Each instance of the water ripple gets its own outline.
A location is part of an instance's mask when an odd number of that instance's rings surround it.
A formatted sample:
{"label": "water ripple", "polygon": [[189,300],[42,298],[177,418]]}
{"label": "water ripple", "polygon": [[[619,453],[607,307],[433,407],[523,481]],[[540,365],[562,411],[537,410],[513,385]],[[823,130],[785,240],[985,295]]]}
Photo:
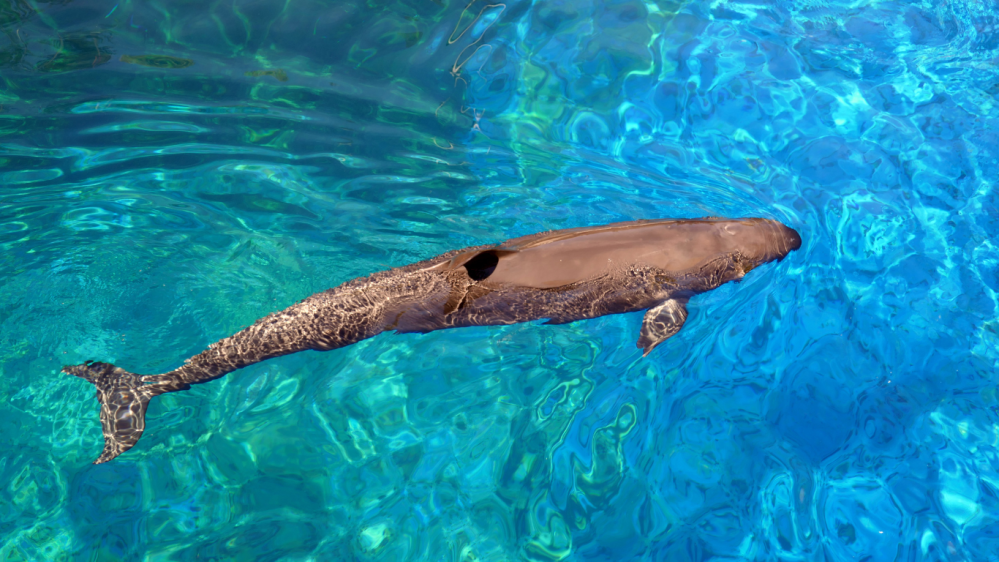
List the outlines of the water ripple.
{"label": "water ripple", "polygon": [[[267,0],[194,6],[158,1],[110,6],[72,0],[0,9],[0,406],[0,499],[0,558],[465,559],[731,560],[754,559],[988,560],[997,550],[999,419],[994,374],[999,363],[999,214],[995,61],[999,22],[987,4],[646,2],[295,4]],[[95,358],[158,373],[268,313],[346,280],[457,248],[547,230],[643,217],[770,216],[801,230],[805,245],[791,257],[692,301],[685,329],[645,360],[634,347],[642,315],[619,315],[564,326],[522,325],[375,338],[335,352],[291,355],[151,403],[144,441],[112,464],[90,467],[101,440],[92,389],[56,372],[61,365]]]}

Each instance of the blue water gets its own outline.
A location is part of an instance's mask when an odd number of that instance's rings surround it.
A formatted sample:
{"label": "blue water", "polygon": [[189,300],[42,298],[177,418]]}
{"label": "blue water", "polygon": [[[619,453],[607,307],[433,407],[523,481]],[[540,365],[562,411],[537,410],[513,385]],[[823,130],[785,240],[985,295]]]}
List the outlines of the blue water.
{"label": "blue water", "polygon": [[[999,561],[999,413],[997,400],[999,255],[999,104],[999,8],[989,3],[650,1],[384,2],[0,0],[0,560],[948,560]],[[57,370],[93,358],[141,373],[160,373],[269,312],[355,277],[463,247],[547,230],[635,219],[706,216],[769,216],[800,230],[805,244],[789,258],[691,301],[686,328],[644,360],[636,346],[641,314],[618,315],[556,327],[533,324],[380,337],[329,353],[307,352],[258,364],[213,382],[153,400],[140,444],[111,463],[91,466],[102,446],[94,388]]]}

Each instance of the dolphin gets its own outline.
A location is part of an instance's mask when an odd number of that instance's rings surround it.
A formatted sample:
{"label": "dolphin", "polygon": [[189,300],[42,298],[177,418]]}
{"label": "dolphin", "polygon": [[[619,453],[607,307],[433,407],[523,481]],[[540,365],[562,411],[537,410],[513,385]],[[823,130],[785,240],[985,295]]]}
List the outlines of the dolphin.
{"label": "dolphin", "polygon": [[686,305],[690,297],[739,279],[759,265],[783,258],[802,245],[798,232],[776,221],[762,218],[726,219],[711,217],[692,220],[645,220],[546,232],[513,239],[497,244],[454,250],[431,259],[351,280],[256,321],[253,325],[215,343],[171,372],[155,375],[138,375],[107,363],[88,361],[82,364],[63,367],[62,372],[85,379],[96,386],[105,445],[95,464],[107,462],[134,446],[143,433],[147,406],[153,397],[217,379],[233,371],[275,357],[306,350],[329,351],[393,330],[398,333],[425,333],[446,328],[512,324],[547,318],[546,324],[561,324],[600,316],[646,310],[637,343],[645,355],[681,329],[687,316]]}

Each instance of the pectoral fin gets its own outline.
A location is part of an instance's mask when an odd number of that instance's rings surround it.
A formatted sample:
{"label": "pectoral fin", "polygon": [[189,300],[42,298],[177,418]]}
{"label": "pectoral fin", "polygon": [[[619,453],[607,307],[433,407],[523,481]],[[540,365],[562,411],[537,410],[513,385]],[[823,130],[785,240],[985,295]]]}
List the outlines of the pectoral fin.
{"label": "pectoral fin", "polygon": [[645,314],[637,346],[644,349],[643,356],[647,356],[655,347],[678,332],[682,327],[687,317],[686,300],[669,299],[651,308]]}

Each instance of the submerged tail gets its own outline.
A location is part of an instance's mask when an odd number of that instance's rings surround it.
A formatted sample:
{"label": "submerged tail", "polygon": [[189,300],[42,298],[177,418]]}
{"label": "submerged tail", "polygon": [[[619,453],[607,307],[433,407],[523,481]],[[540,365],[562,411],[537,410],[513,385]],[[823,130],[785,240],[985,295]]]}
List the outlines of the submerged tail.
{"label": "submerged tail", "polygon": [[149,384],[143,381],[143,376],[128,372],[111,364],[89,361],[83,364],[63,367],[62,372],[85,379],[95,385],[101,408],[100,416],[105,442],[103,451],[93,464],[104,463],[133,447],[141,436],[145,426],[145,414],[149,401],[155,396],[165,393],[190,388],[185,384]]}

